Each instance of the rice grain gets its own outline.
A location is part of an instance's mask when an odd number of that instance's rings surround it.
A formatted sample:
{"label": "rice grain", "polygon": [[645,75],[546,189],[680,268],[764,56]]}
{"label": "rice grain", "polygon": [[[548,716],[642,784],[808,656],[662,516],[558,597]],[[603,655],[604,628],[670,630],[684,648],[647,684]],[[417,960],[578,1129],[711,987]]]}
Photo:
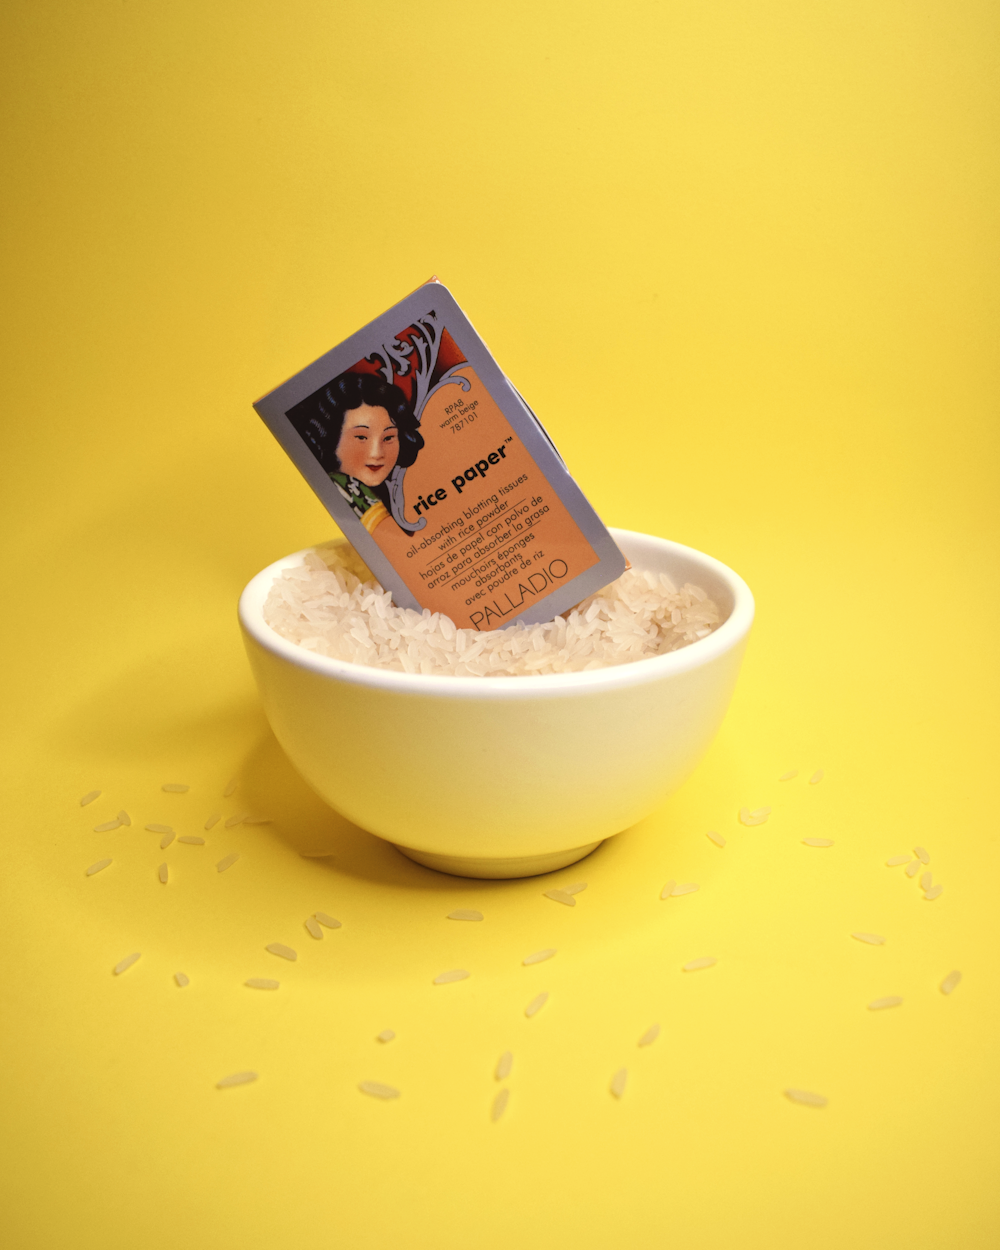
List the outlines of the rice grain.
{"label": "rice grain", "polygon": [[939,884],[936,884],[927,889],[924,896],[924,901],[933,901],[943,893],[943,885]]}
{"label": "rice grain", "polygon": [[145,826],[146,831],[148,831],[160,834],[174,834],[174,827],[164,824],[150,823]]}
{"label": "rice grain", "polygon": [[390,1029],[384,1029],[376,1036],[376,1040],[381,1043],[385,1044],[395,1039],[396,1035],[394,1031]]}
{"label": "rice grain", "polygon": [[753,811],[746,807],[742,807],[739,813],[739,820],[744,826],[751,827],[758,826],[766,822],[770,813],[770,808],[764,808]]}
{"label": "rice grain", "polygon": [[660,1035],[660,1025],[657,1022],[649,1027],[639,1040],[638,1045],[641,1047],[645,1047],[654,1043]]}
{"label": "rice grain", "polygon": [[876,999],[868,1003],[868,1010],[880,1010],[895,1007],[901,1005],[903,1001],[902,997],[896,996],[889,996]]}
{"label": "rice grain", "polygon": [[558,902],[571,907],[576,905],[575,897],[558,888],[554,888],[544,892],[544,896]]}
{"label": "rice grain", "polygon": [[184,793],[188,792],[190,788],[188,785],[179,783],[164,783],[161,788],[163,792],[172,793]]}
{"label": "rice grain", "polygon": [[933,884],[933,877],[931,872],[928,871],[921,874],[919,883],[921,888],[925,891],[929,890]]}
{"label": "rice grain", "polygon": [[921,865],[921,861],[918,859],[914,859],[909,862],[904,870],[907,877],[912,879],[920,869]]}
{"label": "rice grain", "polygon": [[161,884],[168,884],[169,873],[168,866],[166,863],[162,863],[158,869],[158,878]]}
{"label": "rice grain", "polygon": [[384,1100],[390,1100],[400,1097],[400,1091],[397,1089],[388,1085],[377,1082],[365,1080],[359,1083],[358,1088],[361,1092],[373,1097]]}
{"label": "rice grain", "polygon": [[500,1057],[497,1063],[495,1071],[495,1080],[500,1081],[504,1080],[509,1076],[512,1069],[513,1057],[512,1052],[506,1050]]}
{"label": "rice grain", "polygon": [[174,977],[176,985],[180,988],[184,988],[188,986],[190,982],[189,978],[184,972],[175,972]]}
{"label": "rice grain", "polygon": [[231,797],[237,787],[238,782],[237,778],[232,778],[225,786],[222,797],[226,798]]}
{"label": "rice grain", "polygon": [[891,857],[885,861],[887,866],[895,867],[904,864],[910,859],[910,855],[904,854]]}
{"label": "rice grain", "polygon": [[221,814],[215,813],[210,816],[206,821],[204,825],[204,830],[209,831],[216,825],[221,818]]}
{"label": "rice grain", "polygon": [[706,836],[716,845],[721,848],[724,848],[726,844],[726,840],[724,836],[715,831],[708,831]]}
{"label": "rice grain", "polygon": [[315,913],[315,917],[321,925],[331,929],[337,929],[342,927],[342,923],[324,912],[319,911]]}
{"label": "rice grain", "polygon": [[258,1079],[257,1073],[252,1071],[235,1072],[221,1079],[216,1084],[216,1088],[221,1089],[228,1088],[251,1083]]}
{"label": "rice grain", "polygon": [[712,957],[700,957],[683,965],[682,970],[687,972],[705,969],[713,966],[718,962],[716,958]]}
{"label": "rice grain", "polygon": [[851,937],[863,943],[874,945],[881,945],[885,944],[886,939],[882,936],[867,932],[857,931],[851,933]]}
{"label": "rice grain", "polygon": [[433,980],[433,984],[440,985],[454,983],[469,978],[470,974],[467,970],[461,969],[451,969],[437,975]]}
{"label": "rice grain", "polygon": [[103,870],[113,862],[111,856],[95,862],[86,869],[85,875],[89,877]]}
{"label": "rice grain", "polygon": [[697,883],[678,883],[673,889],[671,893],[671,897],[678,897],[693,893],[698,891],[700,887]]}
{"label": "rice grain", "polygon": [[174,841],[175,835],[172,831],[164,834],[161,838],[159,845],[161,849],[165,849]]}
{"label": "rice grain", "polygon": [[502,1117],[508,1104],[510,1091],[509,1088],[503,1087],[496,1095],[493,1101],[491,1112],[491,1120],[495,1123]]}
{"label": "rice grain", "polygon": [[552,958],[558,951],[554,948],[547,948],[535,952],[525,957],[522,962],[525,966],[534,965]]}
{"label": "rice grain", "polygon": [[939,986],[942,994],[946,995],[950,995],[960,982],[962,975],[959,970],[954,970],[948,973]]}
{"label": "rice grain", "polygon": [[926,849],[921,846],[913,847],[913,853],[920,862],[925,865],[929,864],[929,854]]}
{"label": "rice grain", "polygon": [[548,992],[542,992],[530,1001],[526,1007],[524,1013],[526,1017],[531,1018],[539,1012],[548,1000],[549,996]]}
{"label": "rice grain", "polygon": [[485,918],[482,913],[476,910],[470,909],[457,909],[447,914],[446,918],[463,921],[481,921]]}
{"label": "rice grain", "polygon": [[824,770],[820,769],[815,772],[809,779],[809,784],[814,785],[819,783],[824,778]]}
{"label": "rice grain", "polygon": [[676,885],[675,880],[669,880],[663,886],[660,893],[660,899],[665,900],[671,896]]}
{"label": "rice grain", "polygon": [[131,827],[132,822],[128,813],[124,810],[120,810],[117,816],[120,826]]}
{"label": "rice grain", "polygon": [[186,835],[178,838],[178,842],[180,843],[192,845],[205,845],[205,839],[200,836]]}
{"label": "rice grain", "polygon": [[789,1088],[784,1091],[784,1095],[790,1100],[798,1104],[818,1108],[822,1108],[828,1105],[828,1098],[814,1092],[793,1088]]}
{"label": "rice grain", "polygon": [[239,813],[241,814],[233,815],[226,819],[224,827],[228,829],[233,828],[244,822],[246,820],[248,813]]}
{"label": "rice grain", "polygon": [[83,807],[88,805],[97,799],[101,795],[102,791],[98,790],[93,790],[82,796],[78,804]]}
{"label": "rice grain", "polygon": [[628,1074],[626,1068],[621,1068],[612,1077],[609,1088],[612,1095],[617,1099],[621,1099],[624,1093],[627,1081]]}
{"label": "rice grain", "polygon": [[315,917],[309,917],[304,921],[304,925],[308,933],[315,939],[322,940],[324,936],[322,928]]}
{"label": "rice grain", "polygon": [[238,853],[231,853],[216,863],[217,872],[221,873],[226,871],[238,861],[240,857]]}
{"label": "rice grain", "polygon": [[116,818],[110,821],[104,822],[93,828],[94,832],[102,833],[112,831],[119,828],[122,823]]}
{"label": "rice grain", "polygon": [[297,953],[293,948],[281,943],[275,942],[266,945],[265,948],[268,952],[289,961],[293,962],[297,960]]}
{"label": "rice grain", "polygon": [[564,893],[571,895],[575,895],[584,891],[587,889],[588,883],[586,882],[578,882],[573,884],[560,887]]}
{"label": "rice grain", "polygon": [[249,979],[244,983],[246,987],[262,990],[273,991],[278,990],[280,986],[280,981],[268,978],[259,978],[255,977]]}
{"label": "rice grain", "polygon": [[793,769],[783,774],[779,777],[779,781],[787,781],[796,778],[799,774],[799,770]]}
{"label": "rice grain", "polygon": [[113,968],[113,975],[120,975],[133,966],[141,957],[141,952],[134,952],[123,959]]}

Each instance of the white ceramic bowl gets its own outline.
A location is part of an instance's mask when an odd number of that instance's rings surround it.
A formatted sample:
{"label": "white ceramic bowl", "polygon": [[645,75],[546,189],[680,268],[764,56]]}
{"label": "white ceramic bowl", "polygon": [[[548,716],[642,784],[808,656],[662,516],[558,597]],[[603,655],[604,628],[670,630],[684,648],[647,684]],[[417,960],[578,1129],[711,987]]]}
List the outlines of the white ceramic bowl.
{"label": "white ceramic bowl", "polygon": [[692,772],[720,726],[732,694],[754,612],[753,596],[741,578],[713,558],[670,541],[615,529],[613,537],[634,566],[700,585],[721,609],[725,621],[709,636],[676,652],[620,666],[582,673],[532,677],[463,677],[412,675],[325,658],[284,639],[265,623],[261,609],[274,580],[283,570],[301,563],[302,551],[264,568],[246,587],[239,602],[239,617],[250,662],[271,727],[294,766],[316,793],[348,820],[395,845],[410,858],[441,871],[469,877],[516,877],[548,872],[580,859],[604,840],[643,819]]}

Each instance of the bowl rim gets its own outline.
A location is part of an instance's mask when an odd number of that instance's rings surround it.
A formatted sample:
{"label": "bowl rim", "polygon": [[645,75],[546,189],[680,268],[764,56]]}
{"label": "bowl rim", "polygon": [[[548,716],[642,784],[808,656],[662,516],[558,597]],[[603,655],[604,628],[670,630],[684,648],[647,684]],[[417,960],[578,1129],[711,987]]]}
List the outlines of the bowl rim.
{"label": "bowl rim", "polygon": [[262,607],[276,575],[301,563],[305,555],[323,544],[315,544],[280,558],[255,575],[241,593],[238,606],[239,623],[247,636],[277,658],[323,678],[400,694],[404,693],[432,697],[507,699],[565,696],[628,687],[702,668],[739,645],[747,636],[756,610],[752,593],[742,578],[720,561],[693,548],[653,535],[609,527],[612,536],[627,547],[630,539],[656,544],[685,557],[723,581],[734,598],[729,617],[711,635],[676,651],[617,666],[575,673],[522,676],[464,676],[411,674],[367,666],[320,655],[282,637],[263,618]]}

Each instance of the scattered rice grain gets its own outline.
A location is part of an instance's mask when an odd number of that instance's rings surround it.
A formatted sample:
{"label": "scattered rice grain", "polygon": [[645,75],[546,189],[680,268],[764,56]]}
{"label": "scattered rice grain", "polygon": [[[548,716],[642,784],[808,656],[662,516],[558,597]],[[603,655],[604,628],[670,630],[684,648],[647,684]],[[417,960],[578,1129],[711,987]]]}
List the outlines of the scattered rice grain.
{"label": "scattered rice grain", "polygon": [[187,835],[177,838],[180,843],[192,845],[205,845],[205,840],[202,836]]}
{"label": "scattered rice grain", "polygon": [[524,1013],[526,1017],[530,1018],[539,1012],[546,1003],[549,997],[548,992],[543,992],[529,1002],[525,1009]]}
{"label": "scattered rice grain", "polygon": [[918,859],[914,859],[909,862],[904,870],[907,877],[912,879],[920,869],[921,865],[921,861]]}
{"label": "scattered rice grain", "polygon": [[400,1097],[400,1091],[397,1089],[388,1085],[372,1081],[363,1081],[358,1084],[358,1089],[362,1092],[379,1099],[388,1100]]}
{"label": "scattered rice grain", "polygon": [[678,883],[671,892],[671,897],[678,897],[696,892],[701,888],[697,883]]}
{"label": "scattered rice grain", "polygon": [[161,786],[162,792],[173,793],[184,793],[188,792],[190,788],[188,785],[179,783],[166,783]]}
{"label": "scattered rice grain", "polygon": [[657,1022],[649,1027],[639,1040],[638,1045],[642,1048],[650,1045],[656,1041],[660,1033],[660,1026]]}
{"label": "scattered rice grain", "polygon": [[799,774],[799,770],[793,769],[783,774],[779,777],[779,781],[787,781],[796,778]]}
{"label": "scattered rice grain", "polygon": [[468,978],[470,974],[467,970],[461,969],[451,969],[437,975],[433,980],[433,984],[439,985],[457,982]]}
{"label": "scattered rice grain", "polygon": [[753,827],[765,823],[770,813],[770,808],[759,809],[752,811],[746,807],[742,807],[739,813],[739,820],[744,826]]}
{"label": "scattered rice grain", "polygon": [[123,808],[117,815],[120,826],[131,827],[132,822],[129,814]]}
{"label": "scattered rice grain", "polygon": [[870,1001],[868,1005],[868,1010],[879,1010],[894,1007],[900,1005],[903,1001],[902,997],[896,996],[888,996]]}
{"label": "scattered rice grain", "polygon": [[950,995],[960,982],[962,975],[959,970],[954,970],[948,973],[940,985],[940,991],[946,995]]}
{"label": "scattered rice grain", "polygon": [[809,784],[814,785],[819,783],[824,778],[824,770],[818,769],[809,779]]}
{"label": "scattered rice grain", "polygon": [[495,1080],[500,1081],[504,1080],[509,1076],[512,1069],[513,1057],[512,1052],[506,1050],[500,1057],[497,1063],[495,1071]]}
{"label": "scattered rice grain", "polygon": [[230,853],[216,864],[217,872],[221,873],[226,871],[237,862],[240,857],[238,853]]}
{"label": "scattered rice grain", "polygon": [[390,1029],[384,1029],[377,1035],[376,1040],[384,1044],[389,1042],[395,1039],[396,1035],[394,1031]]}
{"label": "scattered rice grain", "polygon": [[164,834],[159,843],[161,849],[165,849],[174,841],[175,835],[171,830],[171,832]]}
{"label": "scattered rice grain", "polygon": [[808,838],[803,840],[803,844],[811,847],[826,848],[834,845],[833,841],[829,839],[819,838]]}
{"label": "scattered rice grain", "polygon": [[86,876],[91,876],[103,870],[113,862],[111,856],[95,862],[86,869]]}
{"label": "scattered rice grain", "polygon": [[575,895],[584,891],[587,889],[588,883],[586,882],[578,882],[573,884],[560,887],[563,892],[570,895]]}
{"label": "scattered rice grain", "polygon": [[248,987],[256,989],[272,991],[279,989],[280,981],[268,978],[260,978],[254,977],[247,980],[244,984]]}
{"label": "scattered rice grain", "polygon": [[799,1104],[817,1108],[822,1108],[828,1105],[828,1099],[822,1095],[809,1091],[792,1088],[789,1088],[784,1091],[784,1095],[790,1100]]}
{"label": "scattered rice grain", "polygon": [[244,822],[247,818],[248,813],[239,813],[241,814],[233,815],[226,819],[224,828],[233,828]]}
{"label": "scattered rice grain", "polygon": [[929,864],[929,854],[927,850],[921,846],[913,847],[913,853],[920,862],[925,865]]}
{"label": "scattered rice grain", "polygon": [[216,1084],[216,1088],[220,1089],[233,1087],[254,1082],[258,1079],[257,1073],[252,1071],[235,1072],[221,1079]]}
{"label": "scattered rice grain", "polygon": [[924,901],[933,901],[943,893],[943,885],[939,884],[936,884],[927,889],[924,896]]}
{"label": "scattered rice grain", "polygon": [[631,662],[673,651],[710,634],[719,623],[719,610],[703,591],[689,584],[678,589],[662,577],[632,569],[563,616],[549,622],[482,633],[458,627],[444,615],[397,608],[350,545],[338,540],[306,554],[301,565],[288,569],[273,584],[263,609],[266,622],[282,636],[314,652],[350,662],[401,671],[462,676],[527,676],[580,671]]}
{"label": "scattered rice grain", "polygon": [[238,782],[237,778],[232,778],[226,785],[223,792],[223,797],[228,798],[235,792]]}
{"label": "scattered rice grain", "polygon": [[553,957],[558,951],[554,948],[547,948],[535,952],[525,957],[522,962],[525,966],[533,965],[547,960]]}
{"label": "scattered rice grain", "polygon": [[612,1078],[609,1087],[612,1094],[615,1098],[619,1099],[623,1096],[625,1089],[628,1075],[626,1067],[617,1071]]}
{"label": "scattered rice grain", "polygon": [[706,836],[720,848],[724,848],[726,844],[726,840],[724,836],[715,831],[708,831]]}
{"label": "scattered rice grain", "polygon": [[93,828],[94,832],[102,833],[111,831],[120,828],[121,822],[116,818],[98,825]]}
{"label": "scattered rice grain", "polygon": [[204,827],[205,831],[210,831],[218,822],[221,818],[221,814],[215,813],[210,816],[206,821]]}
{"label": "scattered rice grain", "polygon": [[184,988],[188,986],[190,982],[189,976],[182,972],[175,972],[174,977],[176,984],[179,988]]}
{"label": "scattered rice grain", "polygon": [[457,909],[447,914],[446,918],[464,921],[481,921],[485,918],[482,913],[473,909]]}
{"label": "scattered rice grain", "polygon": [[575,906],[576,902],[575,898],[561,889],[556,888],[544,891],[544,896],[548,898],[568,906]]}
{"label": "scattered rice grain", "polygon": [[150,823],[145,826],[146,831],[148,831],[160,834],[170,834],[174,833],[173,827],[165,824]]}
{"label": "scattered rice grain", "polygon": [[161,884],[168,884],[169,874],[168,866],[166,863],[162,863],[158,869],[158,878]]}
{"label": "scattered rice grain", "polygon": [[904,854],[890,857],[886,862],[886,865],[894,867],[899,866],[905,863],[910,859],[909,855]]}
{"label": "scattered rice grain", "polygon": [[342,927],[342,923],[324,912],[319,911],[315,913],[315,918],[324,926],[331,929],[336,929]]}
{"label": "scattered rice grain", "polygon": [[322,928],[315,917],[309,917],[305,920],[304,925],[308,933],[315,939],[322,940],[324,936]]}
{"label": "scattered rice grain", "polygon": [[275,942],[266,945],[265,949],[269,952],[284,959],[293,962],[297,960],[297,952],[292,948],[284,944]]}
{"label": "scattered rice grain", "polygon": [[123,959],[114,967],[113,974],[117,976],[123,973],[130,968],[141,958],[141,952],[134,952]]}
{"label": "scattered rice grain", "polygon": [[863,943],[874,945],[881,945],[885,944],[886,939],[882,936],[866,932],[857,931],[851,933],[851,937]]}
{"label": "scattered rice grain", "polygon": [[87,806],[101,796],[102,791],[98,790],[92,790],[80,798],[79,805],[82,807]]}
{"label": "scattered rice grain", "polygon": [[496,1095],[492,1103],[491,1116],[491,1120],[495,1123],[501,1118],[505,1111],[509,1100],[510,1089],[504,1086]]}
{"label": "scattered rice grain", "polygon": [[670,897],[676,885],[675,880],[668,880],[662,888],[660,894],[660,899],[664,900]]}
{"label": "scattered rice grain", "polygon": [[683,965],[682,970],[687,972],[709,968],[717,963],[716,957],[702,957],[694,960],[690,961]]}
{"label": "scattered rice grain", "polygon": [[933,877],[931,872],[928,871],[921,874],[919,883],[921,888],[926,891],[933,885]]}

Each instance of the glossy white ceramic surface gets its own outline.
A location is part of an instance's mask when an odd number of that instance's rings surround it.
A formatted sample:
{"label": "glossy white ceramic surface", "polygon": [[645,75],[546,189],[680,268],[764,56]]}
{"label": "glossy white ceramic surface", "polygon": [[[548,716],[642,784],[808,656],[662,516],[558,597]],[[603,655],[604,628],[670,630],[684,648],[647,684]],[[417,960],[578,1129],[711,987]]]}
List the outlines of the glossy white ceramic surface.
{"label": "glossy white ceramic surface", "polygon": [[725,621],[707,638],[670,654],[593,672],[536,677],[469,678],[404,674],[328,659],[283,639],[263,621],[262,605],[277,574],[303,560],[301,551],[261,571],[244,589],[238,609],[246,647],[268,720],[294,766],[316,792],[347,819],[433,867],[470,876],[528,876],[567,864],[646,816],[692,772],[720,726],[733,691],[754,613],[753,597],[741,578],[713,558],[670,541],[615,529],[611,533],[634,566],[700,585],[720,607]]}

